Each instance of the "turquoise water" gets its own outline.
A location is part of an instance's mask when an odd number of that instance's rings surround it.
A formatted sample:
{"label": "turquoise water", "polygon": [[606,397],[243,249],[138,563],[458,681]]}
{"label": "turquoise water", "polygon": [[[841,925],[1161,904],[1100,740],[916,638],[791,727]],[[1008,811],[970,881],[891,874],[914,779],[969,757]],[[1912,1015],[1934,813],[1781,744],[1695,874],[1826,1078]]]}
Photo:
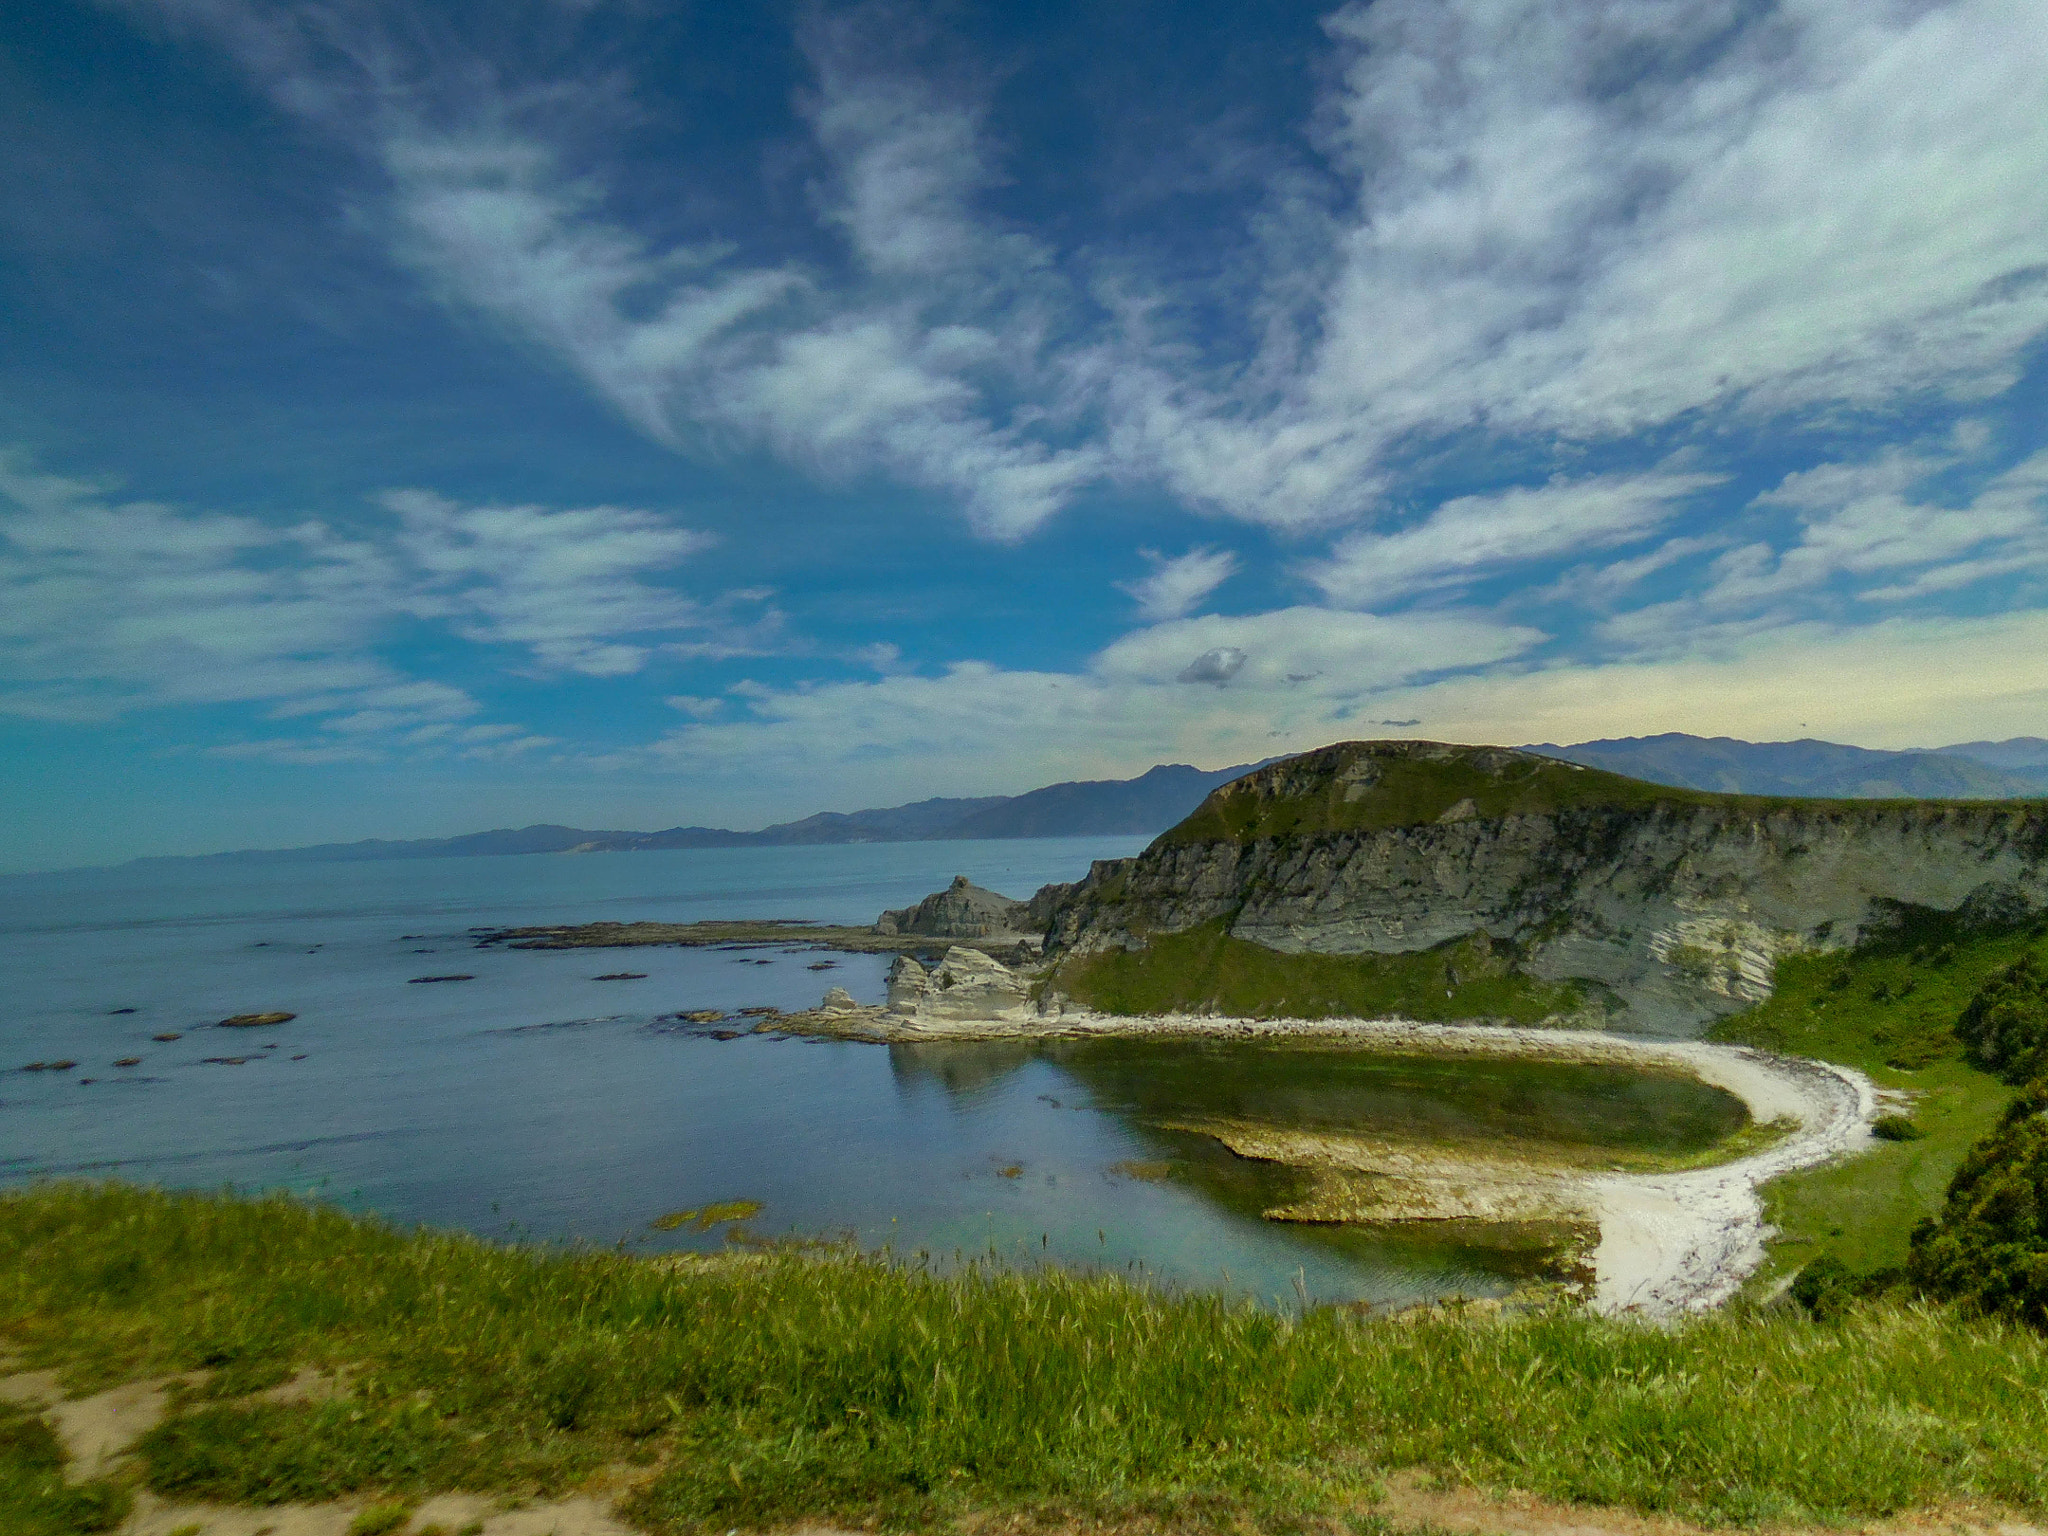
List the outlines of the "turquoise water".
{"label": "turquoise water", "polygon": [[[810,1006],[830,984],[879,1002],[886,960],[778,946],[744,950],[514,951],[474,949],[469,929],[543,922],[774,916],[863,923],[962,874],[1013,896],[1137,849],[1142,839],[1100,838],[256,866],[175,865],[0,878],[0,1069],[70,1057],[68,1072],[0,1070],[0,1182],[100,1176],[189,1187],[285,1188],[393,1219],[537,1240],[709,1249],[735,1233],[651,1230],[662,1213],[741,1198],[763,1205],[741,1236],[839,1237],[944,1264],[981,1254],[1141,1273],[1165,1283],[1292,1296],[1297,1279],[1319,1298],[1387,1301],[1504,1291],[1528,1266],[1527,1254],[1264,1222],[1257,1212],[1290,1177],[1158,1124],[1232,1095],[1240,1113],[1393,1129],[1471,1121],[1496,1132],[1634,1146],[1712,1137],[1728,1106],[1700,1085],[1526,1072],[1512,1085],[1408,1062],[1129,1042],[1083,1049],[1002,1043],[889,1047],[751,1036],[721,1042],[664,1017],[688,1009]],[[214,1029],[221,1017],[274,1009],[299,1016],[271,1029]],[[411,977],[454,973],[474,980],[414,986]]]}

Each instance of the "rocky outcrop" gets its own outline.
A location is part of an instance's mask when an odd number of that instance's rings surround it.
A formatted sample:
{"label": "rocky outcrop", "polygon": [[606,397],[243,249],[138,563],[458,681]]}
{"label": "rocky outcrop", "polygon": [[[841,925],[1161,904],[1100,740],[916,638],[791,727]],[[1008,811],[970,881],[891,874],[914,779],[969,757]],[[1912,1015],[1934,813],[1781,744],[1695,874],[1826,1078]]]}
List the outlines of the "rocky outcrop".
{"label": "rocky outcrop", "polygon": [[1197,812],[1134,859],[1098,862],[1086,880],[1046,900],[1048,953],[1143,947],[1147,936],[1221,920],[1232,935],[1284,953],[1381,954],[1420,950],[1478,933],[1513,945],[1522,969],[1543,980],[1583,982],[1614,1000],[1616,1024],[1653,1033],[1695,1035],[1717,1016],[1767,996],[1776,959],[1804,949],[1846,947],[1915,906],[2007,923],[2048,906],[2048,806],[2040,802],[1831,801],[1728,796],[1656,786],[1514,750],[1408,742],[1345,743],[1262,769],[1215,791]]}
{"label": "rocky outcrop", "polygon": [[913,907],[883,912],[874,927],[882,935],[915,935],[955,939],[1021,938],[1028,932],[1029,903],[1016,901],[972,884],[965,875],[956,876],[948,888],[927,897]]}
{"label": "rocky outcrop", "polygon": [[1036,1010],[1028,980],[978,950],[955,946],[929,971],[909,956],[899,956],[888,976],[888,1012],[925,1025],[963,1024],[1035,1016]]}

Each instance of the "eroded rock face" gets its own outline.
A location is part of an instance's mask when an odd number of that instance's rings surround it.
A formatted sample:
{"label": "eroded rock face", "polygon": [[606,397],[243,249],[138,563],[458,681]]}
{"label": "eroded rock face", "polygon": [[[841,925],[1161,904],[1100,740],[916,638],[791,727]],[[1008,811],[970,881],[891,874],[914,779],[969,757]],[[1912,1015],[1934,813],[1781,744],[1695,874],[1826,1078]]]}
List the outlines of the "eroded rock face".
{"label": "eroded rock face", "polygon": [[969,1023],[1018,1018],[1036,1012],[1027,979],[977,950],[957,946],[949,950],[939,965],[928,971],[908,956],[898,957],[888,978],[890,1012],[909,1016],[924,1024]]}
{"label": "eroded rock face", "polygon": [[947,889],[927,897],[913,907],[883,912],[874,927],[884,935],[903,934],[962,939],[1022,936],[1027,930],[1028,904],[973,885],[964,875],[959,875]]}
{"label": "eroded rock face", "polygon": [[928,974],[925,968],[909,955],[899,955],[893,963],[887,978],[887,996],[889,1010],[900,1013],[915,1013],[928,984]]}
{"label": "eroded rock face", "polygon": [[1510,750],[1402,742],[1345,744],[1262,770],[1217,790],[1196,814],[1135,859],[1097,862],[1086,880],[1052,900],[1047,949],[1087,952],[1223,919],[1233,935],[1280,951],[1339,954],[1412,952],[1477,932],[1517,945],[1523,968],[1542,979],[1594,981],[1619,1000],[1623,1028],[1696,1035],[1715,1017],[1767,996],[1776,959],[1804,949],[1846,947],[1908,905],[2008,921],[2048,905],[2048,805],[2041,802],[1855,802],[1734,797],[1665,789]]}

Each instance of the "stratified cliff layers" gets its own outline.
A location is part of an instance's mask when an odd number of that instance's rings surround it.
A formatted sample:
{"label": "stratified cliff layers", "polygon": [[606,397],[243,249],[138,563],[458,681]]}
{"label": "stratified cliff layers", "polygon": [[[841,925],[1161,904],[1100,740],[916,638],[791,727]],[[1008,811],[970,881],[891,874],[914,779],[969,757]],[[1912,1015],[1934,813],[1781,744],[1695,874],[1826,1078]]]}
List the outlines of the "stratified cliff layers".
{"label": "stratified cliff layers", "polygon": [[1394,956],[1462,945],[1507,960],[1533,983],[1571,984],[1587,1009],[1615,1027],[1664,1035],[1696,1035],[1717,1016],[1767,996],[1776,958],[1803,949],[1848,947],[1917,906],[2007,922],[2048,905],[2048,805],[2040,801],[1981,802],[1822,800],[1733,796],[1667,788],[1515,750],[1400,741],[1341,743],[1255,771],[1212,792],[1195,813],[1134,859],[1099,862],[1080,884],[1042,890],[1029,907],[1048,921],[1047,950],[1076,978],[1092,954],[1148,951],[1156,938],[1205,927],[1282,955]]}

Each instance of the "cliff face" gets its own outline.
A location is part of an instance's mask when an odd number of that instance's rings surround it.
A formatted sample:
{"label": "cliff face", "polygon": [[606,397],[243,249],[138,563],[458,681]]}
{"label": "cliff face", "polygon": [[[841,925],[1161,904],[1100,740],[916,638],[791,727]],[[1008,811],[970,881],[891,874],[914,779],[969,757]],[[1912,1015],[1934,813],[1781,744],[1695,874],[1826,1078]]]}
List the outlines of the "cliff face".
{"label": "cliff face", "polygon": [[1147,936],[1221,920],[1231,935],[1284,953],[1389,954],[1423,949],[1478,933],[1514,945],[1521,969],[1542,980],[1587,982],[1592,995],[1609,997],[1620,1028],[1695,1035],[1715,1017],[1767,996],[1774,961],[1800,949],[1848,947],[1903,905],[1951,911],[1966,905],[2001,917],[2048,905],[2048,806],[2038,802],[1829,801],[1743,797],[1670,789],[1517,751],[1410,742],[1344,743],[1269,767],[1216,790],[1193,815],[1134,859],[1099,863],[1079,886],[1043,893],[1052,952],[1143,947]]}

